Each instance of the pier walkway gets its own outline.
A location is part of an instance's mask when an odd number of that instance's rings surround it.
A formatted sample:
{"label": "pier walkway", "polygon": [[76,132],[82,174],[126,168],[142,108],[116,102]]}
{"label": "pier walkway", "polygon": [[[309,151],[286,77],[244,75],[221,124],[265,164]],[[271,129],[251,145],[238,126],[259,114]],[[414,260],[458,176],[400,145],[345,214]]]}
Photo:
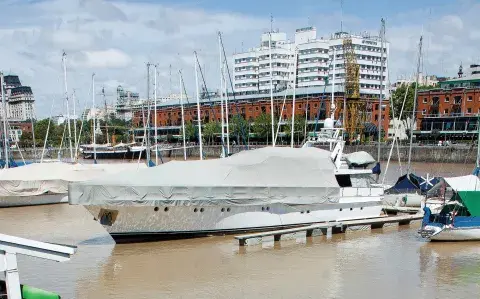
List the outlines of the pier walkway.
{"label": "pier walkway", "polygon": [[397,223],[400,225],[408,225],[411,221],[420,220],[424,217],[420,214],[416,214],[414,215],[386,216],[373,218],[356,220],[348,220],[340,222],[331,222],[319,223],[311,225],[292,228],[241,235],[234,236],[234,238],[239,241],[239,246],[243,246],[247,245],[247,240],[252,239],[273,236],[276,243],[281,240],[282,235],[290,234],[305,231],[307,237],[311,237],[314,229],[320,229],[325,236],[330,232],[333,234],[344,233],[348,227],[365,226],[371,226],[372,229],[382,228],[385,224],[392,223]]}

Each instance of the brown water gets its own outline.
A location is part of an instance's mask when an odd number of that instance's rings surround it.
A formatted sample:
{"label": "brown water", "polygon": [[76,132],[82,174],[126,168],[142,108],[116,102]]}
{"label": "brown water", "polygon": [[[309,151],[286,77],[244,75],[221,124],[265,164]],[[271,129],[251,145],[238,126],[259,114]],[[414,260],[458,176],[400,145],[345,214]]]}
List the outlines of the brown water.
{"label": "brown water", "polygon": [[[20,278],[23,283],[60,293],[63,298],[338,298],[368,299],[373,298],[477,298],[480,291],[480,243],[427,243],[417,237],[418,222],[408,227],[389,226],[378,230],[355,230],[328,238],[324,236],[309,238],[299,236],[275,244],[268,242],[240,249],[232,236],[135,244],[114,245],[112,240],[83,207],[63,205],[52,206],[0,209],[0,232],[44,241],[78,244],[78,252],[69,262],[57,263],[25,257],[19,257]],[[468,174],[471,170],[471,165],[424,165],[416,163],[413,167],[422,174],[434,172],[449,175]],[[398,171],[398,166],[394,165],[394,172]]]}

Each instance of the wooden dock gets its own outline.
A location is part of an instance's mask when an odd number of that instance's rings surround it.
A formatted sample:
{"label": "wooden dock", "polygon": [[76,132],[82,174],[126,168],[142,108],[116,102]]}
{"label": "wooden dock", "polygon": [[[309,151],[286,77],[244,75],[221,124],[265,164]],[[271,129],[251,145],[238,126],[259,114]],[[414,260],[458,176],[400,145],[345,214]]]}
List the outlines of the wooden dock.
{"label": "wooden dock", "polygon": [[402,207],[388,206],[384,206],[383,209],[387,214],[395,214],[399,213],[412,214],[416,214],[420,212],[421,212],[421,208],[409,207]]}
{"label": "wooden dock", "polygon": [[330,230],[332,234],[340,233],[344,233],[348,227],[365,226],[371,226],[372,229],[382,228],[385,224],[392,223],[397,223],[400,225],[408,225],[412,221],[419,220],[424,217],[420,213],[415,215],[387,216],[366,219],[354,220],[348,220],[340,222],[328,222],[286,229],[239,235],[235,236],[234,238],[239,241],[239,246],[245,246],[248,239],[260,238],[272,236],[274,237],[274,241],[277,242],[281,240],[282,235],[305,231],[307,237],[311,237],[314,229],[320,229],[325,236]]}

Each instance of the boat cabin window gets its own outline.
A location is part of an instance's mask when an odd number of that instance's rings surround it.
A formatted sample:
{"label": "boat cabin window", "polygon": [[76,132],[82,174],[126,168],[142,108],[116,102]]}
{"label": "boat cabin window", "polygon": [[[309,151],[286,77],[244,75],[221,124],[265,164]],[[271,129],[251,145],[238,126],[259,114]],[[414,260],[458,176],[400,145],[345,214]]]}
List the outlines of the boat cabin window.
{"label": "boat cabin window", "polygon": [[350,175],[336,175],[336,180],[340,187],[352,187],[352,184],[350,179]]}
{"label": "boat cabin window", "polygon": [[336,175],[336,180],[340,187],[345,187],[364,188],[370,188],[370,175],[368,174],[343,174],[341,175]]}

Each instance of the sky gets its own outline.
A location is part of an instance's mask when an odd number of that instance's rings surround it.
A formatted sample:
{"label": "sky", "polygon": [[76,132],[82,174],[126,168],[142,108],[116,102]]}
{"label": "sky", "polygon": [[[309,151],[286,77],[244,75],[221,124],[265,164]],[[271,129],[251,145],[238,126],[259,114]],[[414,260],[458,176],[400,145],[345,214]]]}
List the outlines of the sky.
{"label": "sky", "polygon": [[361,0],[331,0],[245,0],[241,1],[197,0],[142,0],[0,0],[0,70],[7,74],[18,74],[24,85],[32,86],[36,101],[37,119],[65,113],[63,74],[61,60],[63,50],[67,53],[67,84],[70,94],[75,89],[77,112],[91,106],[91,76],[95,73],[97,102],[103,101],[99,94],[104,86],[108,104],[115,102],[117,85],[139,92],[143,97],[146,93],[146,62],[158,64],[159,95],[179,92],[178,69],[182,71],[189,96],[193,97],[194,83],[194,61],[193,52],[197,51],[209,89],[217,89],[220,84],[217,32],[222,31],[227,56],[244,49],[258,46],[261,33],[269,29],[273,18],[273,28],[285,32],[292,40],[295,28],[315,26],[319,36],[327,36],[340,29],[340,20],[343,19],[343,30],[349,32],[370,32],[378,35],[381,17],[386,20],[386,37],[390,44],[389,73],[390,81],[414,75],[419,37],[424,34],[424,45],[422,69],[423,73],[454,77],[460,64],[480,63],[480,1],[468,0]]}

